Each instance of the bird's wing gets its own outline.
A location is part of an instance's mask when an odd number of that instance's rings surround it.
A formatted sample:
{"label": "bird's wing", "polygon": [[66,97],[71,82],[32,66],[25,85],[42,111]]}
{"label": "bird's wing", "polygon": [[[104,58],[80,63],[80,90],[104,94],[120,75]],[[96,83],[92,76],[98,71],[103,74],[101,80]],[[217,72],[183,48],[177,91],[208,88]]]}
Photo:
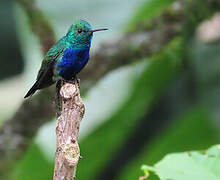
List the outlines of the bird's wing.
{"label": "bird's wing", "polygon": [[43,61],[42,62],[41,67],[38,73],[37,80],[43,76],[45,76],[46,75],[49,70],[50,72],[52,68],[53,71],[53,66],[57,59],[61,56],[62,56],[62,55],[66,48],[65,39],[63,38],[59,41],[54,45],[53,45],[47,53]]}
{"label": "bird's wing", "polygon": [[37,78],[35,83],[28,92],[25,96],[25,98],[33,94],[34,94],[37,89],[41,89],[49,86],[54,83],[53,79],[53,75],[54,65],[57,59],[62,55],[66,48],[65,39],[63,38],[59,41],[53,46],[51,48],[47,53],[43,61],[42,62],[40,70],[39,70]]}
{"label": "bird's wing", "polygon": [[41,81],[39,89],[46,87],[54,83],[52,78],[53,76],[54,65],[58,58],[61,57],[66,48],[65,39],[65,37],[64,37],[53,46],[51,48],[47,53],[41,65],[41,67],[38,73],[37,80],[37,81]]}

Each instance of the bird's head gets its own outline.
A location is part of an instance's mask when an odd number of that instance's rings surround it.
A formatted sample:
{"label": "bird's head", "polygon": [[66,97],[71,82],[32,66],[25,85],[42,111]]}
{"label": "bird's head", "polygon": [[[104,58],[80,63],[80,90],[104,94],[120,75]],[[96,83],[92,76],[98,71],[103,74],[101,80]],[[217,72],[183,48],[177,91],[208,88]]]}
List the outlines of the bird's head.
{"label": "bird's head", "polygon": [[75,47],[82,48],[89,48],[91,44],[92,36],[93,38],[93,33],[99,31],[108,30],[106,29],[92,29],[91,25],[87,22],[83,20],[78,20],[74,22],[70,28],[67,34],[67,36],[70,41]]}

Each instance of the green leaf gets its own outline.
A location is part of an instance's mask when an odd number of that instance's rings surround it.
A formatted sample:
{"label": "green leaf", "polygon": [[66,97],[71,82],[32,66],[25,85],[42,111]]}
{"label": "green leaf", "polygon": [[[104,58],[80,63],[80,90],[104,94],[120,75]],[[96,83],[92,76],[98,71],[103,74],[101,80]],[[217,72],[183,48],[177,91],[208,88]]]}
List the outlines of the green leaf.
{"label": "green leaf", "polygon": [[216,145],[204,152],[202,151],[196,151],[170,154],[168,155],[154,166],[147,166],[145,165],[141,167],[145,171],[152,171],[156,173],[161,179],[184,180],[193,180],[197,179],[202,180],[219,180],[220,178],[220,145]]}

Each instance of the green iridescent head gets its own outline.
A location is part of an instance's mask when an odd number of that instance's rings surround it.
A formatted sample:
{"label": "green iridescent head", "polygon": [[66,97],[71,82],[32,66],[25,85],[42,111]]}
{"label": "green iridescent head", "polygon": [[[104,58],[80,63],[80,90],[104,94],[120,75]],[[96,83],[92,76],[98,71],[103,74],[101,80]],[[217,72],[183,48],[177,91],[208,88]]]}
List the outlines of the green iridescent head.
{"label": "green iridescent head", "polygon": [[81,48],[89,48],[91,44],[91,41],[93,36],[93,32],[101,31],[104,30],[108,30],[106,29],[97,29],[93,30],[90,24],[87,22],[83,20],[78,20],[73,23],[75,24],[72,24],[67,34],[67,36],[72,44],[76,47]]}

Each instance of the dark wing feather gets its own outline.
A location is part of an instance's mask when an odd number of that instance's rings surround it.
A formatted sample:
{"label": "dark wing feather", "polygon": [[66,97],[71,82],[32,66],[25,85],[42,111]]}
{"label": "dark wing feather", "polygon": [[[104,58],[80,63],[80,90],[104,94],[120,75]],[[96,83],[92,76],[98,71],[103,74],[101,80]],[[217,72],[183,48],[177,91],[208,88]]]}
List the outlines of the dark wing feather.
{"label": "dark wing feather", "polygon": [[64,53],[65,47],[65,37],[64,37],[51,48],[46,55],[41,65],[41,67],[38,73],[38,75],[36,81],[29,91],[27,93],[24,98],[26,98],[32,95],[36,92],[36,90],[44,88],[49,86],[53,84],[54,83],[53,78],[54,66],[58,57],[62,56],[63,51]]}

